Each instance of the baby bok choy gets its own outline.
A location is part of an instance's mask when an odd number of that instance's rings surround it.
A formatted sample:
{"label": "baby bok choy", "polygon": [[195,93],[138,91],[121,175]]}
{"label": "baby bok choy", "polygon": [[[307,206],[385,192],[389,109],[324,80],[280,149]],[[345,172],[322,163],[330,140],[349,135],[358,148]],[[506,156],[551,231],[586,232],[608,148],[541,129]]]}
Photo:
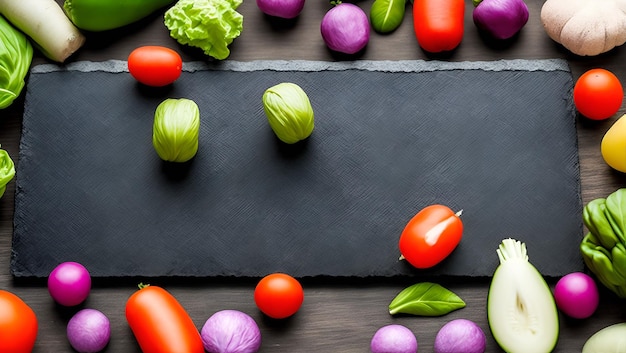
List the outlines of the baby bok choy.
{"label": "baby bok choy", "polygon": [[589,202],[583,209],[583,222],[589,231],[582,240],[580,246],[581,254],[585,263],[603,285],[621,298],[626,298],[626,238],[625,234],[626,226],[626,188],[620,188],[604,198],[598,198]]}
{"label": "baby bok choy", "polygon": [[498,255],[500,262],[493,276],[488,295],[487,310],[489,326],[496,341],[503,350],[512,353],[525,353],[550,352],[556,346],[559,330],[558,312],[554,298],[548,285],[540,273],[528,260],[525,243],[509,238],[503,240],[496,251]]}

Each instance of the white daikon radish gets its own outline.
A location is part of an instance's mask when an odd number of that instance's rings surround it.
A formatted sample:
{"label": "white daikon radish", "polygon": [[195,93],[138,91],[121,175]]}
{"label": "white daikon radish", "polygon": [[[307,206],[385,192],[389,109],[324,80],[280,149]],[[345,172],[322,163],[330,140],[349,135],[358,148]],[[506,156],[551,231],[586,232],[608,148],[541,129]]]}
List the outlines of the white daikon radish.
{"label": "white daikon radish", "polygon": [[34,44],[45,56],[54,61],[62,63],[85,43],[85,37],[80,31],[69,19],[59,4],[54,0],[0,0],[0,14],[4,16],[10,23],[30,37]]}

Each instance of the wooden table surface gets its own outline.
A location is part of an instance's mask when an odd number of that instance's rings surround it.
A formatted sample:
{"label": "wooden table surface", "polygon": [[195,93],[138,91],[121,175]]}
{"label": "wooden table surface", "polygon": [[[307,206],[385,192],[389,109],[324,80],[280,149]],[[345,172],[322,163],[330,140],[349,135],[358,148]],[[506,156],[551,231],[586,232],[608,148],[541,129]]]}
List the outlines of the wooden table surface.
{"label": "wooden table surface", "polygon": [[[435,334],[442,325],[455,318],[466,318],[476,321],[487,334],[487,352],[500,352],[499,348],[490,333],[486,315],[486,299],[490,278],[437,278],[437,282],[456,292],[467,304],[466,308],[442,317],[391,317],[386,310],[390,300],[402,289],[416,282],[416,278],[376,279],[303,279],[305,301],[300,311],[289,319],[277,321],[269,320],[259,313],[253,302],[254,279],[152,279],[151,283],[167,288],[185,306],[199,329],[210,315],[221,309],[237,309],[247,313],[257,320],[263,335],[262,352],[368,352],[371,336],[381,326],[392,323],[402,324],[412,329],[418,339],[420,352],[432,352]],[[466,32],[461,46],[447,57],[427,56],[418,46],[413,33],[411,7],[407,4],[407,14],[400,28],[391,34],[383,35],[372,32],[371,40],[364,52],[355,57],[337,56],[327,50],[320,36],[319,25],[324,14],[330,7],[326,1],[308,1],[301,15],[295,21],[277,21],[264,16],[253,1],[248,0],[238,10],[244,17],[244,32],[231,46],[230,59],[244,61],[263,59],[349,60],[358,59],[378,60],[433,59],[456,61],[563,58],[569,61],[574,80],[586,70],[596,67],[608,68],[626,83],[626,48],[617,48],[608,53],[594,57],[580,57],[572,54],[554,42],[545,34],[539,16],[543,0],[528,0],[531,18],[518,37],[508,43],[494,43],[481,37],[471,20],[471,1],[466,0]],[[105,352],[140,352],[124,317],[124,306],[127,298],[135,291],[136,279],[95,279],[90,298],[79,308],[64,308],[54,304],[47,291],[45,281],[15,280],[9,273],[15,183],[11,182],[4,197],[0,199],[0,288],[14,292],[35,310],[41,326],[34,352],[72,352],[65,335],[65,326],[72,314],[82,307],[96,308],[110,317],[112,328],[111,341]],[[169,37],[160,13],[120,30],[88,35],[87,44],[68,61],[89,60],[126,59],[129,53],[138,46],[152,44],[169,46],[178,50],[186,61],[208,59],[197,50],[182,47]],[[626,177],[606,166],[601,157],[599,147],[602,136],[614,121],[626,111],[623,105],[616,116],[604,122],[591,122],[579,117],[578,124],[583,203],[605,196],[626,184]],[[555,352],[579,352],[588,337],[601,328],[625,320],[625,303],[602,288],[600,306],[594,316],[585,320],[573,320],[560,315],[560,337]],[[7,150],[17,163],[24,99],[23,94],[12,106],[0,112],[0,145]],[[46,59],[36,52],[33,64],[45,63]],[[357,2],[368,13],[372,0]],[[475,256],[495,256],[495,249],[485,249],[485,253]],[[549,279],[551,286],[557,279]]]}

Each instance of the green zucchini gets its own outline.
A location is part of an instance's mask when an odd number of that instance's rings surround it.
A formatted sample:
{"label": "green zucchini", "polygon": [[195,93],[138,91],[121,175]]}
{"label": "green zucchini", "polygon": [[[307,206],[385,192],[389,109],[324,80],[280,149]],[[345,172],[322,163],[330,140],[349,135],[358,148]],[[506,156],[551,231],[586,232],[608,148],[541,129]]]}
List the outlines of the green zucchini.
{"label": "green zucchini", "polygon": [[83,30],[96,32],[109,30],[125,26],[140,20],[160,9],[175,2],[175,0],[65,0],[63,7],[65,12],[76,27]]}

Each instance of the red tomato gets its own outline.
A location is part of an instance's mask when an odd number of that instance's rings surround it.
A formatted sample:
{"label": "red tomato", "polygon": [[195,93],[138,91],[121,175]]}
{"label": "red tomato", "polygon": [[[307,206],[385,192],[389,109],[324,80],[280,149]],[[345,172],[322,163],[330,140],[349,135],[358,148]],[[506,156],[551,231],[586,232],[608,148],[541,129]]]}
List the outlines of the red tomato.
{"label": "red tomato", "polygon": [[399,245],[400,251],[403,257],[412,265],[417,268],[423,269],[435,266],[451,254],[461,240],[463,231],[463,225],[459,215],[446,206],[435,204],[426,207],[416,214],[408,223],[400,236]]}
{"label": "red tomato", "polygon": [[7,291],[0,290],[0,352],[23,353],[30,353],[33,349],[36,340],[38,329],[38,323],[37,318],[33,310],[20,298],[16,295]]}
{"label": "red tomato", "polygon": [[143,286],[131,296],[126,303],[125,315],[131,329],[142,351],[148,353],[170,353],[174,352],[201,353],[205,352],[200,333],[191,318],[179,302],[168,292],[162,288],[155,286]]}
{"label": "red tomato", "polygon": [[299,281],[289,275],[282,273],[273,273],[262,278],[257,285],[254,292],[254,299],[257,306],[263,313],[272,318],[277,319],[282,319],[291,316],[297,312],[303,303],[304,297],[303,289]]}
{"label": "red tomato", "polygon": [[465,4],[463,0],[413,0],[413,10],[414,30],[419,45],[427,52],[436,53],[450,51],[456,48],[462,40],[464,32],[464,22]]}
{"label": "red tomato", "polygon": [[573,95],[575,106],[582,115],[593,120],[602,120],[610,118],[620,109],[623,98],[623,89],[620,81],[612,72],[599,68],[586,71],[577,81],[574,87]]}
{"label": "red tomato", "polygon": [[178,53],[172,49],[160,46],[142,46],[132,51],[128,58],[128,69],[131,75],[138,81],[143,84],[150,86],[159,87],[169,85],[178,79],[182,71],[182,59]]}

